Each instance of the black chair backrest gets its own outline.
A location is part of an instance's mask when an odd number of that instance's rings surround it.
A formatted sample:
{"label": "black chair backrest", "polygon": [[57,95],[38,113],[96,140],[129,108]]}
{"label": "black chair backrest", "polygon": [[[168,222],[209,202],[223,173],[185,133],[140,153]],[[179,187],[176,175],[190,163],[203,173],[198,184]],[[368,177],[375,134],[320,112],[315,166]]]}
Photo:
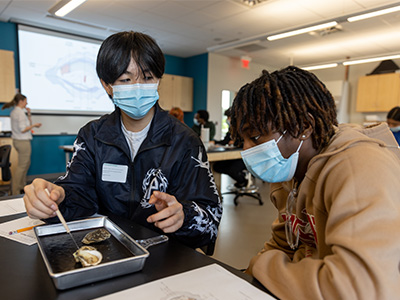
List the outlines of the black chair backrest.
{"label": "black chair backrest", "polygon": [[5,181],[9,181],[11,178],[11,172],[10,168],[11,164],[10,161],[11,145],[3,145],[1,146],[0,147],[0,166],[2,174],[2,180]]}
{"label": "black chair backrest", "polygon": [[201,247],[200,248],[204,253],[205,254],[209,256],[212,256],[214,253],[215,247],[215,243],[217,242],[213,242],[211,243]]}

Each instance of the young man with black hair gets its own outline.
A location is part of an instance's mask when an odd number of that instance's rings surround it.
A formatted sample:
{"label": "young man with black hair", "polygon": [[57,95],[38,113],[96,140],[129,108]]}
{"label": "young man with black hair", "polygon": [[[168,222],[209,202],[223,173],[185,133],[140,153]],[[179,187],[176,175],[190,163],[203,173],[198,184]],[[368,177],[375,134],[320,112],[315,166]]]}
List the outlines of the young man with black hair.
{"label": "young man with black hair", "polygon": [[[107,38],[102,44],[97,57],[97,73],[105,90],[115,105],[115,111],[89,123],[80,130],[74,145],[74,151],[71,161],[67,164],[67,173],[53,184],[42,179],[35,179],[31,185],[26,186],[24,199],[28,216],[55,221],[55,211],[59,208],[67,221],[89,216],[95,213],[119,215],[153,229],[169,234],[189,246],[200,247],[215,241],[222,212],[222,207],[209,165],[205,149],[201,141],[192,130],[160,108],[158,104],[158,84],[164,72],[165,60],[163,53],[154,40],[146,34],[131,31],[117,33]],[[51,195],[46,195],[45,188],[49,191]]]}

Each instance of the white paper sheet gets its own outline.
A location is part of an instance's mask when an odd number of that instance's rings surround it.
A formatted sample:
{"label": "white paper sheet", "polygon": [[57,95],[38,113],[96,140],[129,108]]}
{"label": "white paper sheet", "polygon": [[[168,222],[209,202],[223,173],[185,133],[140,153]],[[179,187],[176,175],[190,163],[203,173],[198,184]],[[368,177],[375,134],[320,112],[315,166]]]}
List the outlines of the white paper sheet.
{"label": "white paper sheet", "polygon": [[155,300],[221,300],[225,299],[234,300],[250,300],[273,299],[273,297],[253,286],[248,282],[233,274],[217,264],[214,264],[165,278],[112,294],[96,299],[107,300],[146,300],[150,299]]}
{"label": "white paper sheet", "polygon": [[9,200],[4,200],[0,201],[0,217],[5,216],[21,213],[26,212],[22,196],[21,198],[17,198]]}
{"label": "white paper sheet", "polygon": [[4,223],[0,224],[0,236],[28,245],[34,245],[37,241],[33,229],[12,235],[9,234],[10,231],[14,231],[19,229],[28,227],[36,225],[44,224],[44,222],[40,220],[36,219],[32,219],[27,216],[22,218],[21,218]]}

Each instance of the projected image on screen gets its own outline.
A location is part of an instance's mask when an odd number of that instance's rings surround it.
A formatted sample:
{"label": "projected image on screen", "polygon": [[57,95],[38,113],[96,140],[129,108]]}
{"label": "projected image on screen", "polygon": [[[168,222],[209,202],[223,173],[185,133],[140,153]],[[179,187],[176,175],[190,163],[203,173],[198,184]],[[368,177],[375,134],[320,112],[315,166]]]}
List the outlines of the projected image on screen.
{"label": "projected image on screen", "polygon": [[34,113],[77,114],[104,114],[112,111],[114,107],[111,101],[101,85],[96,73],[95,67],[97,54],[100,47],[100,43],[77,39],[63,35],[57,36],[50,34],[45,31],[19,26],[20,85],[22,94],[26,95],[28,99],[28,105]]}

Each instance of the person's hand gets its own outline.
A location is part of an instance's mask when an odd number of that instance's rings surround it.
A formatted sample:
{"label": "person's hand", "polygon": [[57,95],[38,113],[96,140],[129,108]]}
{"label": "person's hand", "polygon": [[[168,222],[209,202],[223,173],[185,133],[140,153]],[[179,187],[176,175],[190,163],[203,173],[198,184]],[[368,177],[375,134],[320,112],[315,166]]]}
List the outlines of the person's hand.
{"label": "person's hand", "polygon": [[147,218],[147,222],[152,223],[166,233],[171,233],[176,231],[183,226],[184,216],[183,208],[182,204],[177,201],[175,197],[166,193],[155,191],[150,198],[149,203],[154,205],[158,212],[152,215]]}
{"label": "person's hand", "polygon": [[32,114],[31,113],[31,109],[29,107],[25,107],[26,112],[27,110],[28,115]]}
{"label": "person's hand", "polygon": [[31,126],[36,127],[38,128],[42,126],[42,123],[36,123]]}
{"label": "person's hand", "polygon": [[[56,215],[55,211],[58,209],[58,205],[64,200],[65,196],[65,192],[63,188],[54,184],[43,179],[35,179],[31,184],[24,187],[25,194],[23,198],[28,216],[34,219],[46,219],[52,217]],[[46,192],[46,188],[50,194],[50,195]]]}
{"label": "person's hand", "polygon": [[234,145],[234,141],[232,140],[230,140],[228,144],[229,146],[233,146]]}

